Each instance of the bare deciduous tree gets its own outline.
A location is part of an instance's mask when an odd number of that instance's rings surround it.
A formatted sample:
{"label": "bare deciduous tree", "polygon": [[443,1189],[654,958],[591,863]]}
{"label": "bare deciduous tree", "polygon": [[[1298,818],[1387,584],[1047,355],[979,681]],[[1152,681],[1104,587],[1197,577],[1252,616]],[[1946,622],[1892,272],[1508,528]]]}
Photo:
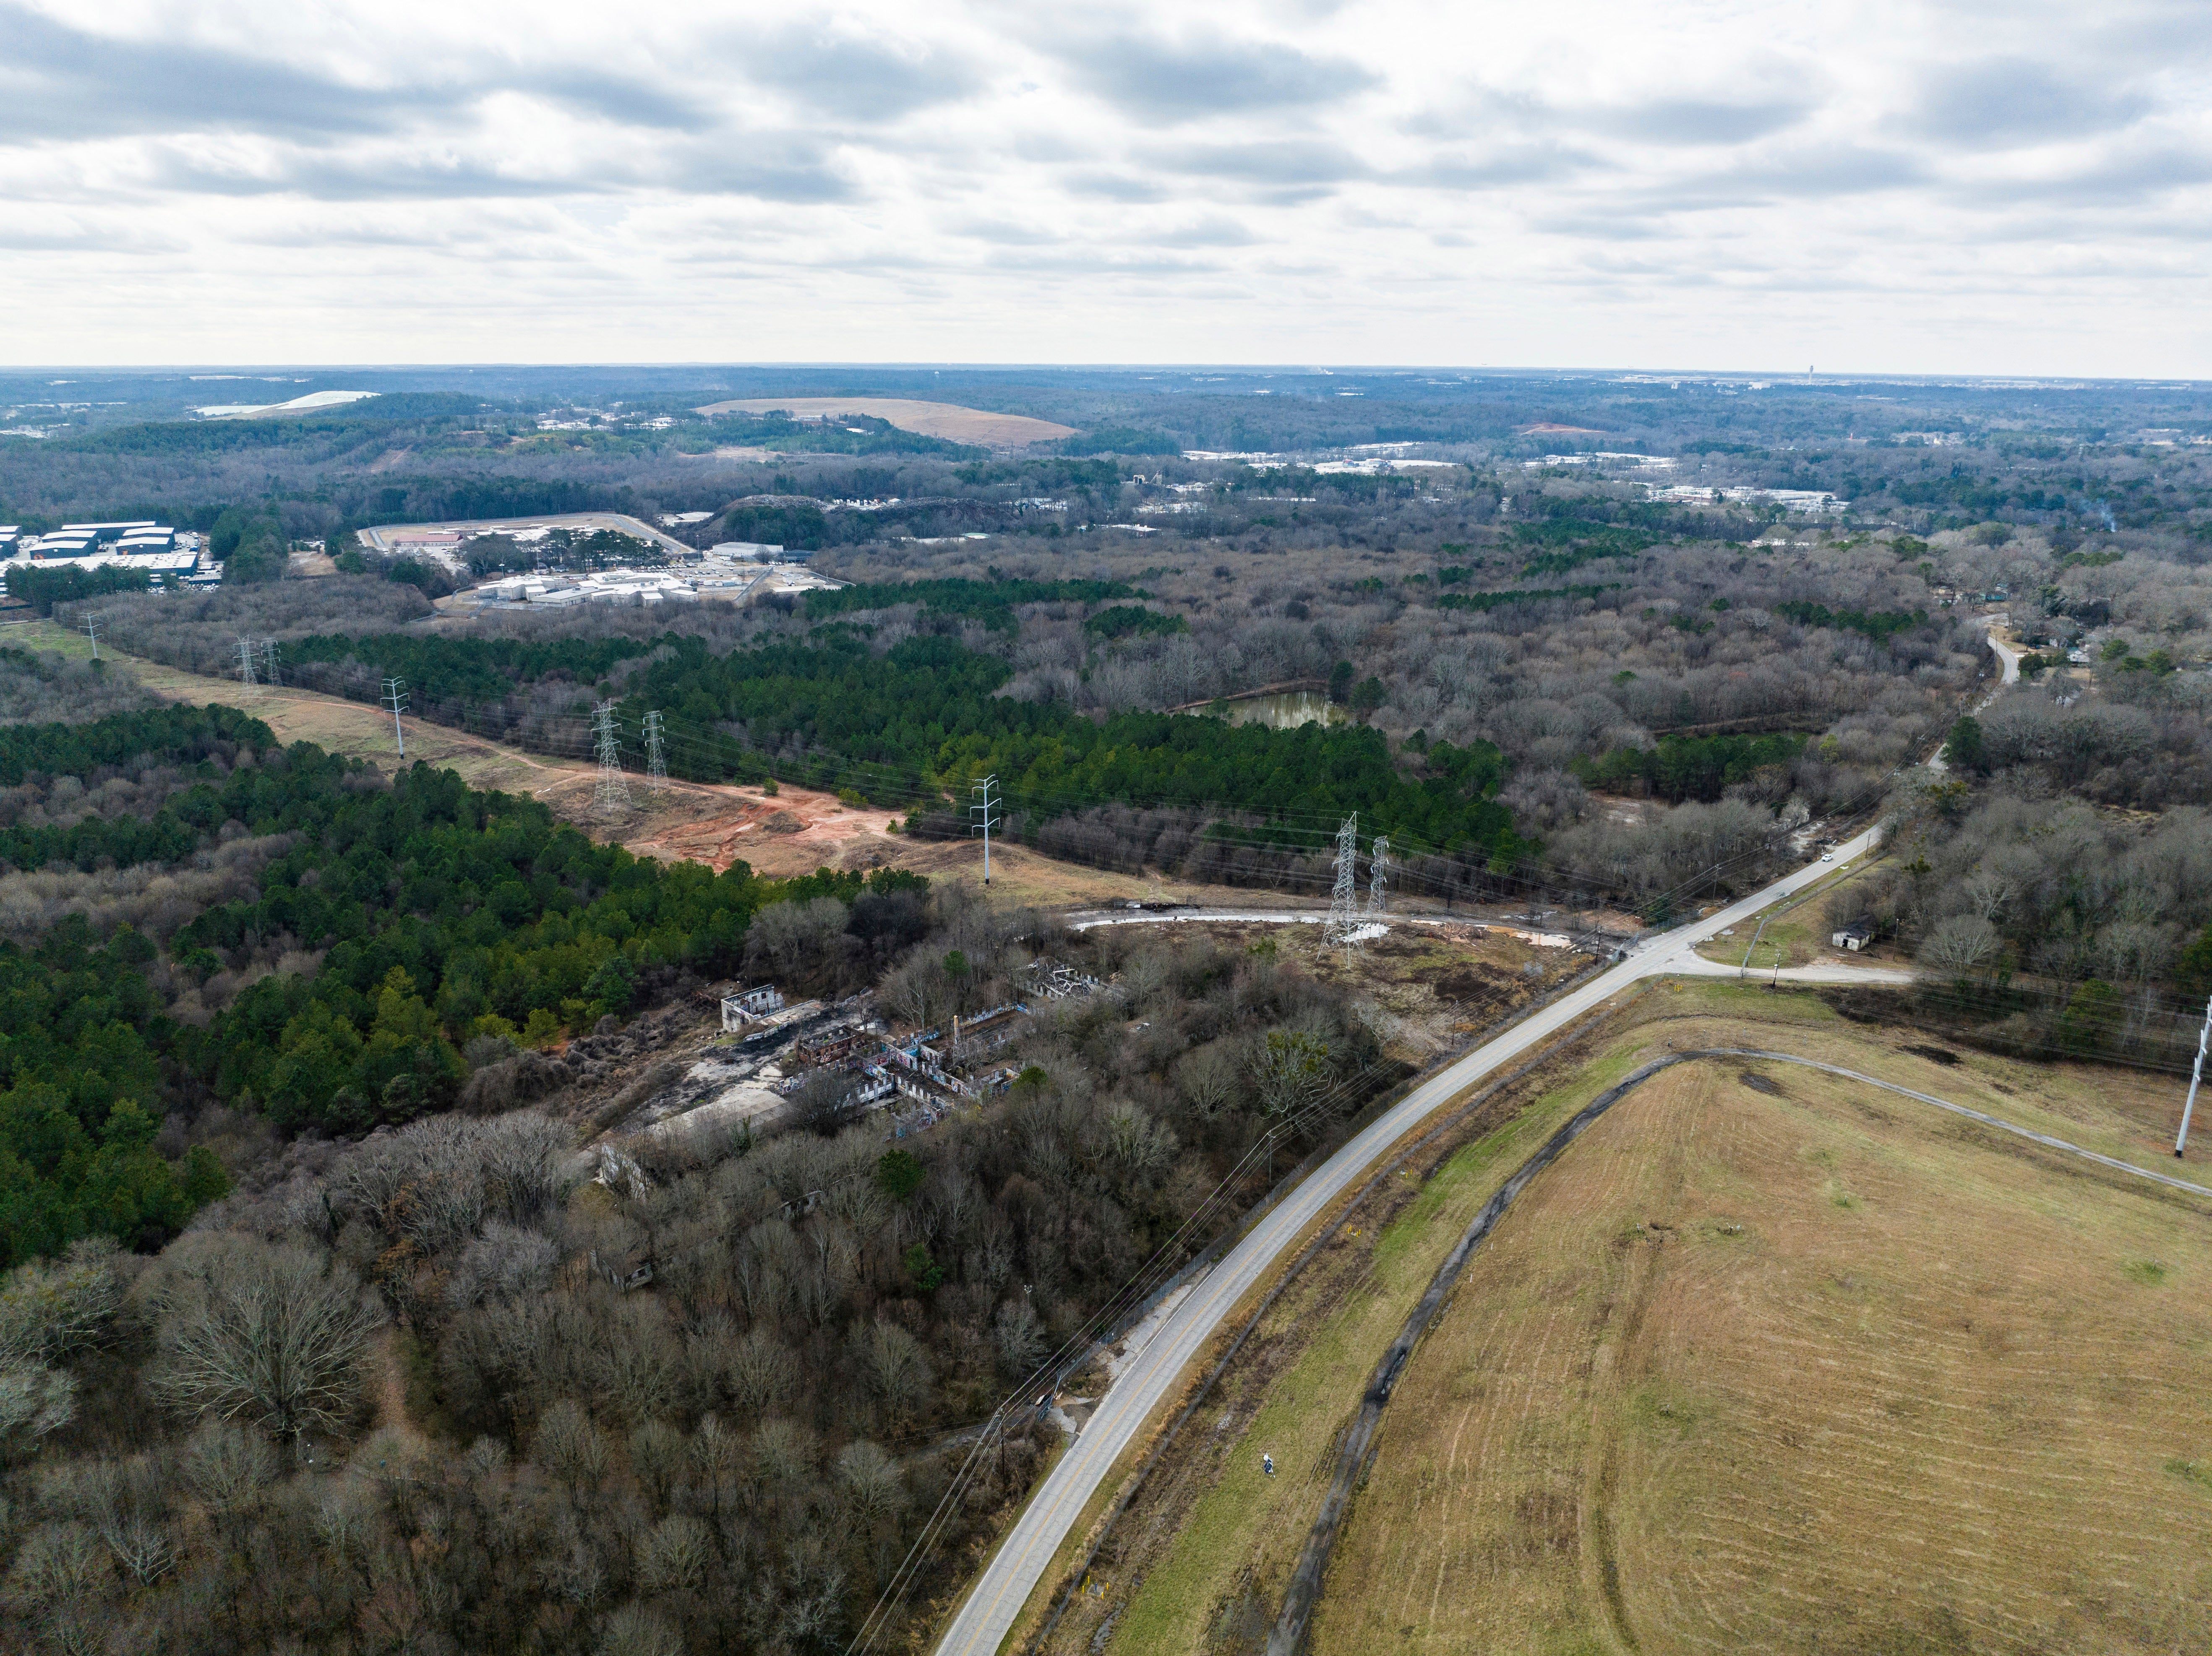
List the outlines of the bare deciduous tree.
{"label": "bare deciduous tree", "polygon": [[96,1237],[76,1241],[61,1260],[33,1261],[15,1268],[0,1288],[0,1362],[54,1362],[100,1338],[121,1308],[130,1281],[129,1261],[112,1238]]}
{"label": "bare deciduous tree", "polygon": [[185,1445],[183,1471],[187,1486],[211,1511],[234,1512],[251,1504],[276,1476],[276,1457],[264,1436],[217,1419],[204,1422]]}
{"label": "bare deciduous tree", "polygon": [[1941,922],[1929,935],[1920,949],[1918,958],[1923,968],[1944,978],[1959,981],[1977,975],[1994,964],[2002,953],[2002,939],[1996,926],[1978,913],[1955,915]]}
{"label": "bare deciduous tree", "polygon": [[1183,1093],[1183,1100],[1199,1121],[1211,1121],[1236,1101],[1239,1080],[1236,1063],[1218,1046],[1203,1046],[1175,1067],[1175,1082]]}
{"label": "bare deciduous tree", "polygon": [[346,1265],[301,1246],[267,1243],[234,1232],[188,1236],[172,1247],[152,1278],[159,1354],[150,1378],[155,1394],[179,1411],[224,1420],[244,1418],[284,1435],[338,1425],[349,1414],[361,1392],[362,1362],[383,1316]]}
{"label": "bare deciduous tree", "polygon": [[1026,1295],[1001,1304],[994,1319],[993,1338],[1003,1373],[1017,1377],[1030,1373],[1045,1355],[1048,1345],[1038,1319]]}
{"label": "bare deciduous tree", "polygon": [[753,1419],[779,1406],[790,1394],[798,1371],[790,1352],[773,1334],[757,1327],[738,1338],[732,1347],[724,1380],[744,1419]]}
{"label": "bare deciduous tree", "polygon": [[0,1367],[0,1455],[15,1452],[21,1444],[33,1442],[67,1425],[76,1416],[76,1384],[70,1375],[35,1362],[16,1362]]}
{"label": "bare deciduous tree", "polygon": [[18,1550],[0,1594],[66,1656],[90,1656],[105,1644],[106,1626],[97,1602],[112,1581],[110,1567],[99,1540],[89,1528],[78,1522],[43,1525],[32,1532]]}
{"label": "bare deciduous tree", "polygon": [[541,1417],[532,1447],[533,1457],[572,1492],[598,1484],[605,1475],[610,1453],[606,1440],[586,1413],[573,1400],[563,1398],[548,1408]]}
{"label": "bare deciduous tree", "polygon": [[856,1520],[865,1527],[872,1527],[903,1510],[908,1498],[896,1460],[875,1443],[859,1439],[839,1452],[836,1463],[836,1481]]}
{"label": "bare deciduous tree", "polygon": [[678,1631],[654,1610],[630,1604],[610,1612],[601,1623],[595,1647],[598,1656],[684,1656],[684,1642]]}
{"label": "bare deciduous tree", "polygon": [[638,1547],[637,1565],[640,1587],[649,1593],[696,1589],[716,1556],[711,1532],[703,1521],[688,1514],[676,1514],[661,1520],[644,1536]]}

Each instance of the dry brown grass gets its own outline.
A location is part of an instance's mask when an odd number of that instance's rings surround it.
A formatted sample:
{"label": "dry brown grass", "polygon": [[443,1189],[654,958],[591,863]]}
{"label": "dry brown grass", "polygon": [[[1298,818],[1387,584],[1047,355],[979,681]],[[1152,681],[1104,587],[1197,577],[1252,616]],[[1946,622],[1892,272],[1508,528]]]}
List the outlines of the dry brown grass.
{"label": "dry brown grass", "polygon": [[[1470,1265],[1446,1317],[1411,1363],[1384,1424],[1376,1464],[1339,1544],[1312,1640],[1318,1656],[1379,1651],[2203,1650],[2212,1641],[2212,1230],[2204,1205],[2014,1146],[1865,1087],[1793,1068],[1706,1061],[1667,1071],[1625,1101],[1534,1183]],[[1862,1046],[1857,1067],[1979,1107],[1996,1066],[1948,1069],[1853,1040],[1811,1045]],[[1678,1046],[1725,1032],[1674,1029]]]}
{"label": "dry brown grass", "polygon": [[1000,413],[923,400],[858,397],[846,397],[748,398],[717,403],[696,410],[701,414],[787,412],[798,417],[858,414],[878,417],[897,428],[945,440],[989,446],[1018,446],[1060,440],[1076,434],[1073,428],[1033,417]]}
{"label": "dry brown grass", "polygon": [[[2195,1649],[2212,1580],[2183,1520],[2212,1513],[2212,1416],[2199,1392],[2212,1352],[2212,1204],[2174,1197],[1895,1097],[1795,1067],[1702,1064],[1669,1071],[1624,1103],[1536,1180],[1469,1267],[1446,1314],[1401,1378],[1368,1485],[1356,1496],[1313,1629],[1310,1651],[1617,1651],[1715,1648],[1894,1652],[1980,1648],[2041,1648]],[[1814,996],[1662,979],[1440,1143],[1403,1210],[1355,1213],[1286,1290],[1109,1541],[1049,1650],[1259,1656],[1372,1365],[1481,1201],[1569,1113],[1668,1046],[1756,1046],[1848,1066],[2162,1172],[2179,1098],[2168,1077],[1937,1051],[1917,1033],[1846,1023]],[[1604,1559],[1611,1556],[1623,1611],[1607,1614]],[[1977,1531],[2005,1514],[1996,1556]],[[2140,1539],[2165,1527],[2177,1538],[2161,1555]],[[2195,1156],[2181,1175],[2212,1184]]]}

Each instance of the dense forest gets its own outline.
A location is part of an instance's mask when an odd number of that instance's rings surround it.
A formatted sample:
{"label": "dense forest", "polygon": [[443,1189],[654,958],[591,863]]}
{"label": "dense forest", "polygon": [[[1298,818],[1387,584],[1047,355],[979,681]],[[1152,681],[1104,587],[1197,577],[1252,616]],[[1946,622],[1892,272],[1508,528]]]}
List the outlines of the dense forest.
{"label": "dense forest", "polygon": [[[11,929],[38,934],[33,943],[0,943],[6,1091],[0,1093],[0,1163],[8,1174],[0,1250],[16,1259],[96,1231],[138,1245],[167,1234],[212,1187],[209,1164],[165,1165],[149,1146],[170,1101],[197,1095],[266,1116],[281,1127],[350,1133],[451,1108],[468,1080],[470,1045],[540,1047],[739,967],[750,916],[768,902],[857,898],[916,880],[891,871],[764,883],[739,864],[719,877],[696,864],[665,865],[594,843],[534,801],[469,791],[452,773],[416,766],[392,778],[307,744],[280,746],[258,720],[220,706],[118,715],[88,723],[0,728],[0,787],[16,792],[0,848],[1,880],[44,895],[46,926],[11,913]],[[217,856],[246,880],[239,881],[191,882]],[[91,922],[124,916],[102,946]]]}
{"label": "dense forest", "polygon": [[[6,730],[0,750],[0,911],[26,943],[0,942],[0,1217],[11,1268],[0,1280],[0,1647],[80,1650],[798,1651],[841,1648],[960,1461],[957,1435],[1084,1331],[1146,1259],[1185,1259],[1266,1187],[1276,1166],[1402,1077],[1346,997],[1267,949],[1060,931],[1048,920],[891,870],[783,881],[638,861],[550,822],[543,809],[416,766],[387,778],[214,707]],[[1005,1003],[1041,949],[1110,986],[1047,1009],[1007,1055],[1012,1089],[979,1111],[893,1149],[819,1085],[796,1095],[793,1131],[634,1143],[644,1164],[599,1182],[575,1147],[605,1113],[613,1067],[697,1020],[683,993],[705,974],[770,967],[793,992],[836,995],[876,983],[897,1015],[939,1019]],[[951,1511],[945,1563],[957,1572],[1025,1493],[1046,1447],[1028,1421],[999,1436]]]}
{"label": "dense forest", "polygon": [[[1812,564],[1735,549],[1646,548],[1614,581],[1585,590],[1493,589],[1498,603],[1466,612],[1449,602],[1522,548],[1470,543],[1381,561],[1403,575],[1304,582],[1297,561],[1267,557],[1201,578],[1175,566],[1129,567],[1129,579],[1072,580],[1024,568],[902,582],[878,579],[734,615],[706,604],[665,632],[621,616],[502,621],[489,634],[322,634],[259,598],[141,599],[107,606],[112,637],[176,664],[217,671],[234,634],[257,620],[283,642],[290,681],[373,702],[388,676],[405,678],[418,713],[552,752],[583,752],[591,705],[616,699],[627,729],[659,710],[677,773],[714,781],[782,776],[910,811],[924,834],[965,829],[936,808],[986,773],[1000,777],[1013,833],[1065,856],[1242,883],[1310,882],[1343,815],[1391,839],[1415,888],[1455,898],[1527,888],[1651,903],[1717,863],[1749,873],[1787,805],[1805,815],[1869,808],[1890,770],[1931,749],[1986,657],[1973,631],[1896,601],[1928,584],[1905,547],[1877,539]],[[1264,683],[1325,682],[1351,721],[1296,731],[1157,713]],[[1587,788],[1631,785],[1661,799],[1721,804],[1729,792],[1769,813],[1766,829],[1740,808],[1628,835],[1587,806]],[[1658,743],[1717,756],[1687,780],[1661,776]],[[1243,572],[1232,602],[1219,577]]]}

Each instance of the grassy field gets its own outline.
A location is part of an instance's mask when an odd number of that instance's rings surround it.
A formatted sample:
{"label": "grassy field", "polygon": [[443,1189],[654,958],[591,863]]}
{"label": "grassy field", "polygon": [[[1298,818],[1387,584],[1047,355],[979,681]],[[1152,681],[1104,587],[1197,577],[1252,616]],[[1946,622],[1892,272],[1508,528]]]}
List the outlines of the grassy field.
{"label": "grassy field", "polygon": [[[1787,1066],[1705,1061],[1665,1072],[1614,1108],[1523,1198],[1470,1267],[1447,1314],[1402,1380],[1321,1604],[1314,1651],[2179,1650],[2212,1644],[2212,1206],[1998,1141],[1861,1085]],[[1990,1078],[1850,1040],[1865,1071],[1980,1107]]]}
{"label": "grassy field", "polygon": [[[2199,1649],[2212,1637],[2212,1204],[2162,1192],[1863,1086],[1790,1066],[1705,1060],[1667,1071],[1627,1098],[1535,1182],[1470,1265],[1444,1317],[1407,1368],[1336,1554],[1311,1639],[1317,1656],[1382,1651]],[[1325,1485],[1334,1444],[1376,1358],[1478,1204],[1558,1119],[1665,1046],[1755,1045],[1843,1065],[2155,1168],[2178,1097],[2164,1079],[1955,1055],[1838,1020],[1813,998],[1693,982],[1656,986],[1571,1078],[1542,1077],[1525,1113],[1452,1156],[1380,1235],[1342,1236],[1315,1261],[1312,1292],[1289,1291],[1205,1407],[1204,1441],[1127,1520],[1053,1648],[1120,1653],[1258,1651]]]}
{"label": "grassy field", "polygon": [[[1574,1102],[1565,1089],[1540,1099],[1506,1125],[1454,1153],[1425,1180],[1402,1174],[1395,1216],[1378,1232],[1356,1216],[1312,1275],[1275,1304],[1255,1333],[1249,1362],[1206,1407],[1219,1421],[1200,1437],[1206,1486],[1182,1491],[1194,1504],[1178,1517],[1181,1530],[1157,1559],[1137,1548],[1101,1568],[1101,1600],[1112,1594],[1121,1557],[1145,1573],[1112,1629],[1110,1649],[1132,1653],[1255,1648],[1328,1480],[1335,1435],[1376,1360],[1425,1288],[1437,1265],[1425,1239],[1459,1232],[1517,1164],[1571,1111]],[[1086,1618],[1079,1618],[1054,1648],[1074,1651]],[[1277,1476],[1262,1473],[1261,1454],[1275,1458]]]}
{"label": "grassy field", "polygon": [[1863,875],[1872,859],[1864,860],[1733,928],[1733,936],[1715,937],[1698,946],[1697,952],[1705,958],[1732,966],[1743,965],[1748,951],[1752,970],[1802,966],[1838,953],[1829,946],[1831,932],[1826,917],[1827,898]]}
{"label": "grassy field", "polygon": [[860,397],[734,399],[708,405],[696,411],[709,415],[726,412],[763,413],[781,409],[799,419],[848,414],[869,415],[908,431],[957,442],[990,446],[1017,446],[1059,440],[1075,435],[1073,428],[1036,418],[923,400]]}

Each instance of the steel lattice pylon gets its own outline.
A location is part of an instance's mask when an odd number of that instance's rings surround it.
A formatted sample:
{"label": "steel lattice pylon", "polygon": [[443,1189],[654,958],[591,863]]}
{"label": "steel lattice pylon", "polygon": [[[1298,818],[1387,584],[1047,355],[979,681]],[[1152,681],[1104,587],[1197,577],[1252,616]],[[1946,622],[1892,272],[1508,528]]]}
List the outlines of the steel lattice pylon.
{"label": "steel lattice pylon", "polygon": [[1356,874],[1357,840],[1357,812],[1344,820],[1337,836],[1334,883],[1329,918],[1324,931],[1324,945],[1341,945],[1348,950],[1352,947],[1352,934],[1359,924]]}
{"label": "steel lattice pylon", "polygon": [[613,701],[599,703],[592,719],[596,755],[599,767],[595,794],[595,808],[605,815],[629,810],[632,802],[621,765],[620,747]]}
{"label": "steel lattice pylon", "polygon": [[1386,889],[1386,876],[1389,862],[1389,839],[1386,836],[1377,836],[1373,842],[1370,855],[1370,877],[1367,915],[1371,918],[1378,918],[1385,913],[1387,897]]}
{"label": "steel lattice pylon", "polygon": [[661,711],[654,710],[645,713],[643,726],[647,744],[648,786],[656,792],[665,790],[666,784],[664,718]]}

